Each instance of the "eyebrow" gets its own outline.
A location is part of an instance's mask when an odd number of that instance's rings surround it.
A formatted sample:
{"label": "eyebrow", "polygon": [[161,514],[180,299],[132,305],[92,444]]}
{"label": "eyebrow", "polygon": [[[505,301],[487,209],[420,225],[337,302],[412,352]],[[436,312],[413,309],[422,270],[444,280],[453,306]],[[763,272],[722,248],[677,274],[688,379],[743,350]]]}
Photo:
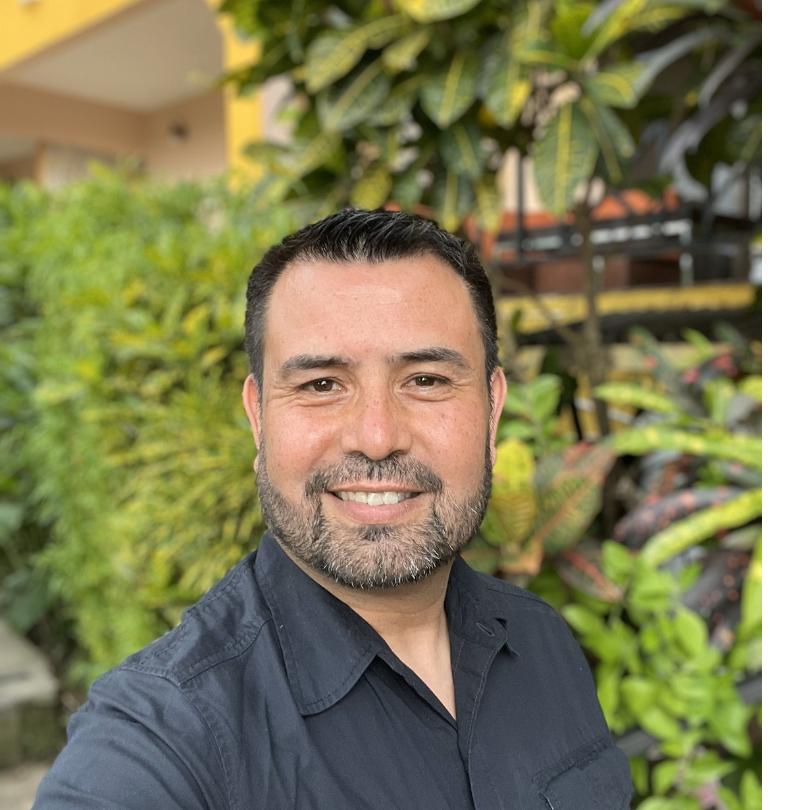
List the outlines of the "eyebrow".
{"label": "eyebrow", "polygon": [[348,367],[352,364],[348,357],[333,355],[320,355],[300,354],[290,358],[283,363],[279,369],[279,375],[285,377],[295,372],[338,367]]}
{"label": "eyebrow", "polygon": [[[471,370],[470,365],[461,353],[455,350],[443,347],[428,347],[428,348],[411,351],[387,357],[386,362],[390,365],[396,365],[408,363],[431,362],[448,363],[467,371]],[[299,354],[288,359],[279,367],[279,376],[287,377],[296,372],[330,368],[346,368],[355,365],[348,357],[339,355],[323,355]]]}
{"label": "eyebrow", "polygon": [[447,363],[456,366],[466,371],[471,370],[470,364],[460,352],[452,349],[441,347],[431,347],[404,353],[386,359],[390,365],[406,363],[432,362]]}

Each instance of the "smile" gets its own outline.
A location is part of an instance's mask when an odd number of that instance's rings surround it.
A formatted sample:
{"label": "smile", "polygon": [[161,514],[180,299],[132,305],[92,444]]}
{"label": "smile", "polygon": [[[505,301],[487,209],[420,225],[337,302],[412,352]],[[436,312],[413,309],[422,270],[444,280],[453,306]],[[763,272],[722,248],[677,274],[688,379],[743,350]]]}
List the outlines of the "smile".
{"label": "smile", "polygon": [[332,494],[344,501],[353,501],[362,503],[372,506],[392,505],[415,497],[422,493],[416,492],[388,491],[381,492],[359,491],[335,491]]}

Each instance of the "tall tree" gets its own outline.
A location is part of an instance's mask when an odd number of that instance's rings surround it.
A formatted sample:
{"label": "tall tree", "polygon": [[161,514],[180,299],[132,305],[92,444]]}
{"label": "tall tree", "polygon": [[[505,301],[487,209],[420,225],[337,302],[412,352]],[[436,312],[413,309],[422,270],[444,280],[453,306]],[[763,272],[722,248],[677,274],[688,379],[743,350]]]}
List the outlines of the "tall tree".
{"label": "tall tree", "polygon": [[[581,331],[561,330],[577,350],[578,362],[594,385],[604,381],[605,367],[597,305],[598,288],[589,236],[595,178],[603,191],[677,174],[698,184],[720,159],[747,169],[759,156],[761,139],[760,14],[755,0],[456,0],[225,0],[222,7],[245,35],[261,41],[261,58],[250,66],[226,77],[246,90],[273,76],[286,73],[292,84],[285,112],[292,134],[285,144],[256,144],[252,150],[276,180],[283,198],[300,207],[303,219],[315,220],[347,205],[373,209],[393,199],[408,210],[428,208],[435,219],[449,231],[457,231],[470,216],[485,230],[497,232],[501,213],[495,178],[510,147],[533,159],[535,183],[544,207],[561,216],[573,211],[582,236],[582,255],[588,315]],[[607,431],[606,410],[599,404],[600,426]],[[667,79],[667,95],[655,85]],[[646,155],[646,175],[638,171]]]}

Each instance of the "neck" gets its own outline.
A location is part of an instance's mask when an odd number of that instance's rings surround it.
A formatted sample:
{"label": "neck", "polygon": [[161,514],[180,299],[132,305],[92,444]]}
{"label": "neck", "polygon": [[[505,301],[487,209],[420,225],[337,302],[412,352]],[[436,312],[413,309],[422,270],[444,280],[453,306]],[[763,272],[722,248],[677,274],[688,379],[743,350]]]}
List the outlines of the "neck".
{"label": "neck", "polygon": [[451,714],[455,718],[455,702],[450,657],[450,637],[444,602],[452,563],[442,566],[424,580],[387,589],[365,591],[340,585],[289,555],[310,577],[357,613],[381,636],[394,654],[428,686]]}
{"label": "neck", "polygon": [[427,635],[446,627],[446,618],[444,610],[444,603],[451,567],[451,563],[437,569],[427,578],[418,582],[404,584],[393,588],[373,590],[362,590],[341,585],[307,566],[298,563],[301,568],[324,588],[350,607],[378,632],[393,650],[392,640],[397,645],[415,636]]}

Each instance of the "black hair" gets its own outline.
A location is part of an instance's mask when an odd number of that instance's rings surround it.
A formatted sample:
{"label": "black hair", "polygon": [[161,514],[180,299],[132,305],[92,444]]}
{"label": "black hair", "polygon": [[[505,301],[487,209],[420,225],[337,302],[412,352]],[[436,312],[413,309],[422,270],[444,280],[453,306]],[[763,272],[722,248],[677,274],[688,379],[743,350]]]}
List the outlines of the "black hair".
{"label": "black hair", "polygon": [[469,289],[484,345],[486,378],[488,387],[498,362],[496,315],[490,283],[472,245],[443,230],[433,221],[405,213],[380,209],[374,211],[347,209],[301,229],[268,250],[252,271],[248,282],[245,324],[245,346],[251,371],[261,395],[263,368],[263,349],[267,303],[274,284],[285,268],[295,261],[323,261],[337,263],[363,262],[373,264],[422,255],[432,255],[457,272]]}

